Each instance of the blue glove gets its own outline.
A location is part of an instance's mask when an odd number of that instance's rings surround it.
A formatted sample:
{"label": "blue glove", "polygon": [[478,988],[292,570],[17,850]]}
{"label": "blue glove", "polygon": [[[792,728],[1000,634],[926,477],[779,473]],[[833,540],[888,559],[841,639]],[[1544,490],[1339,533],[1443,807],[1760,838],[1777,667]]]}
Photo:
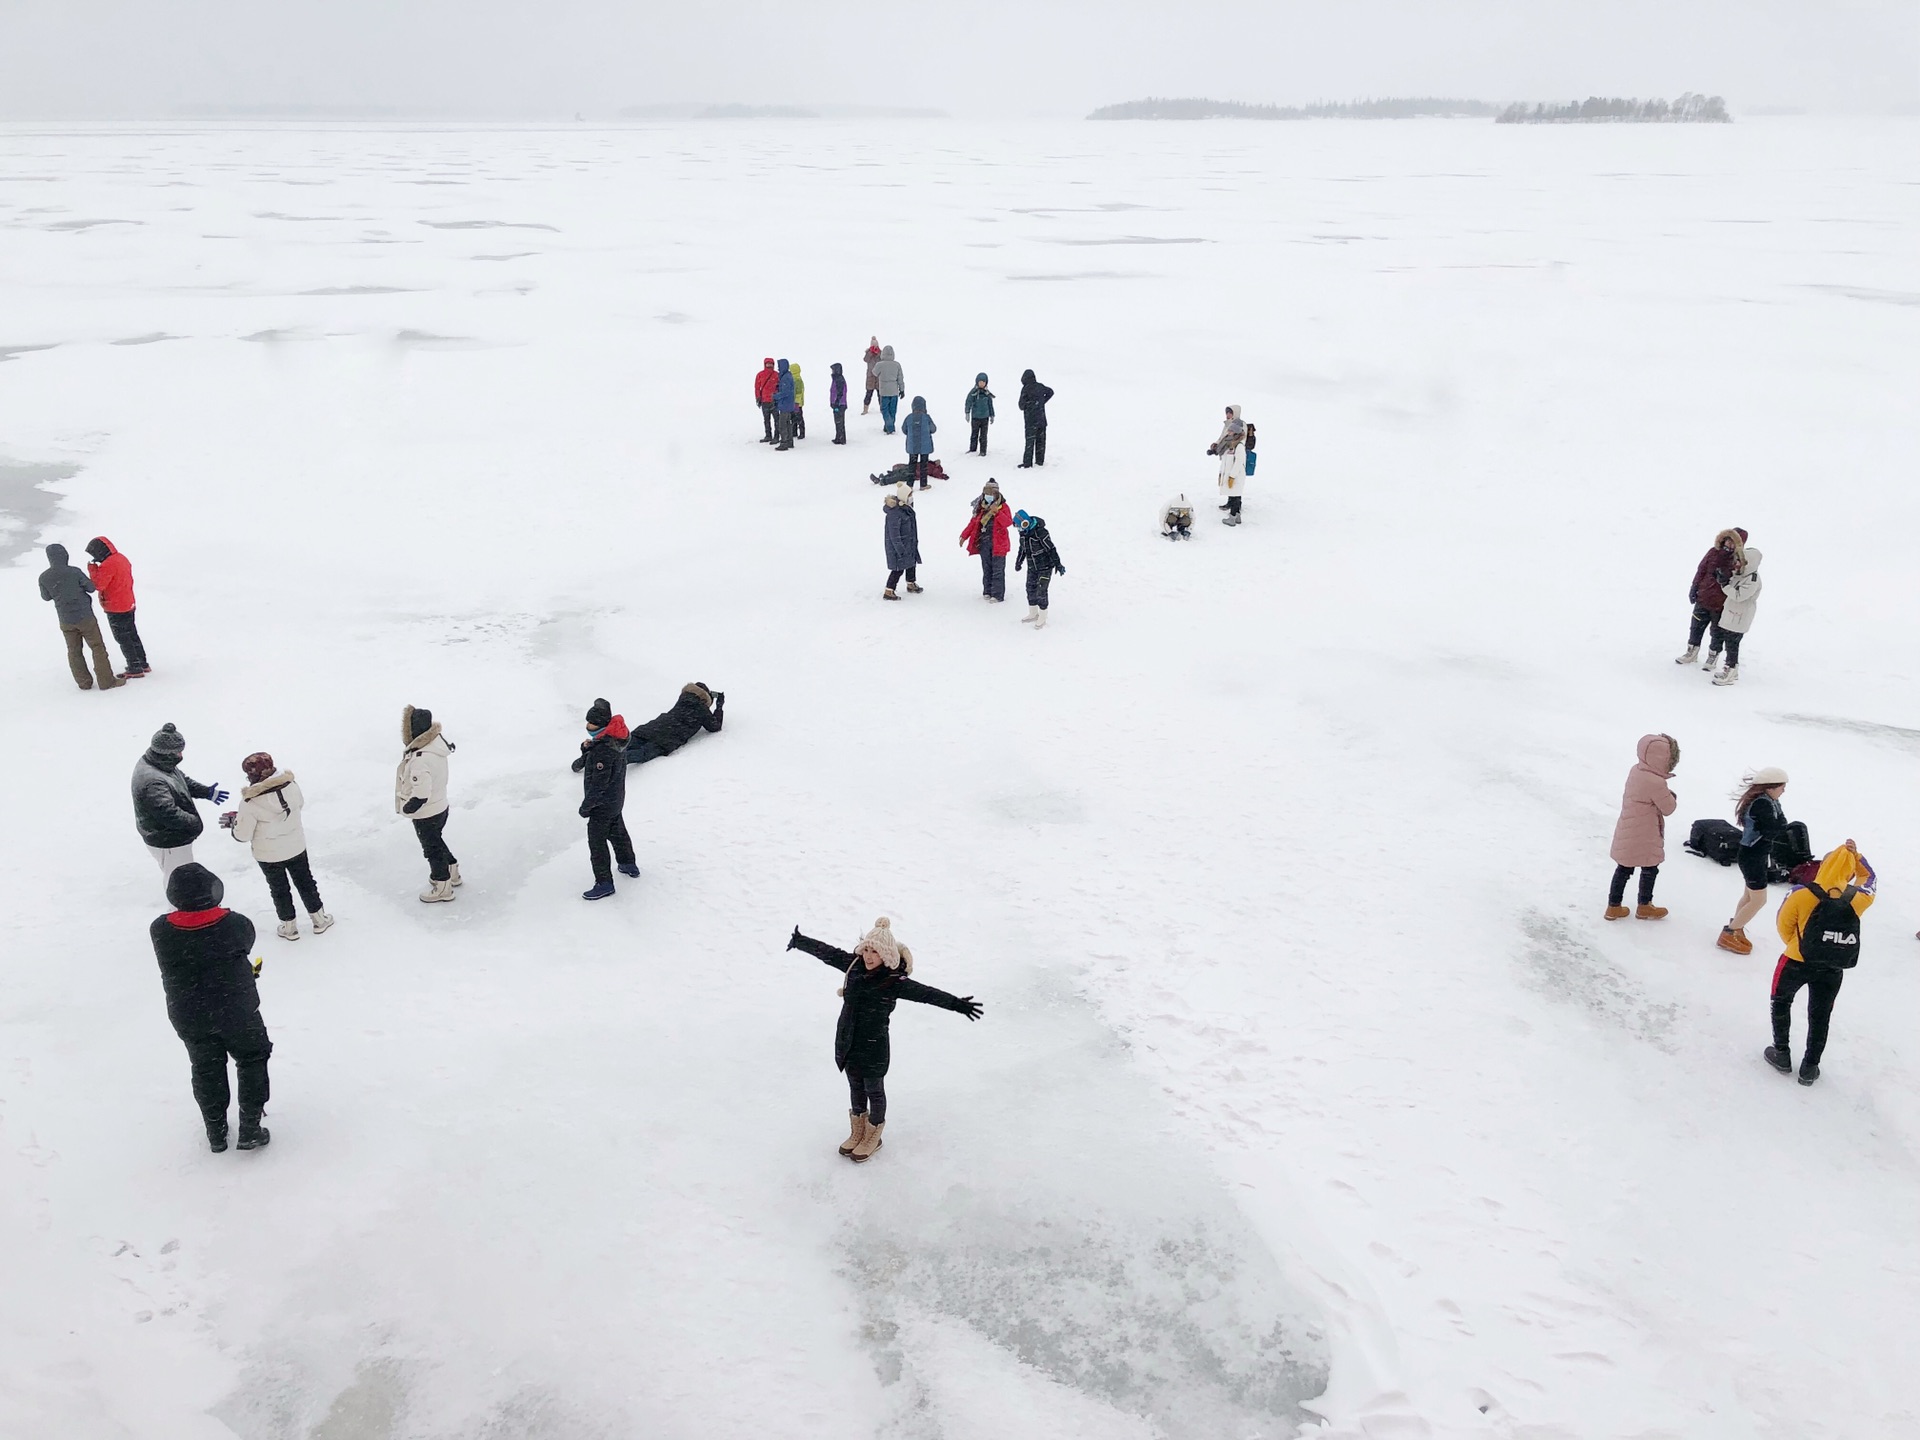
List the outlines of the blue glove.
{"label": "blue glove", "polygon": [[209,786],[211,793],[209,797],[210,803],[218,805],[226,802],[229,798],[229,793],[216,782]]}

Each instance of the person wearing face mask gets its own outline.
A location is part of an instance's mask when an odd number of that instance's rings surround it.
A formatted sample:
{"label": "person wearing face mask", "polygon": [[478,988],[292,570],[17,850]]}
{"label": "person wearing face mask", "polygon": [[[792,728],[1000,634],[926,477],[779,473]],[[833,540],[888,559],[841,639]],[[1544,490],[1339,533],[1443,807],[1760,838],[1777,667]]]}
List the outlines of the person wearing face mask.
{"label": "person wearing face mask", "polygon": [[958,997],[909,978],[913,964],[911,952],[893,936],[889,919],[881,916],[850,953],[806,936],[795,927],[786,947],[812,956],[845,975],[834,1049],[836,1066],[845,1074],[849,1088],[851,1133],[838,1152],[856,1163],[865,1163],[880,1147],[888,1113],[884,1079],[890,1064],[890,1019],[897,1000],[907,1000],[947,1009],[976,1021],[984,1009],[971,995]]}
{"label": "person wearing face mask", "polygon": [[185,747],[184,737],[172,723],[166,723],[152,736],[149,746],[133,769],[131,788],[136,829],[160,868],[163,887],[176,868],[193,861],[192,846],[205,827],[193,803],[199,799],[218,805],[226,801],[229,793],[216,783],[209,786],[193,780],[180,769]]}
{"label": "person wearing face mask", "polygon": [[612,712],[609,700],[597,698],[585,714],[588,738],[581,743],[581,753],[572,763],[572,769],[583,776],[584,795],[578,814],[588,821],[588,843],[595,884],[581,898],[594,902],[615,894],[608,844],[621,874],[636,879],[640,873],[623,815],[629,732],[623,717]]}

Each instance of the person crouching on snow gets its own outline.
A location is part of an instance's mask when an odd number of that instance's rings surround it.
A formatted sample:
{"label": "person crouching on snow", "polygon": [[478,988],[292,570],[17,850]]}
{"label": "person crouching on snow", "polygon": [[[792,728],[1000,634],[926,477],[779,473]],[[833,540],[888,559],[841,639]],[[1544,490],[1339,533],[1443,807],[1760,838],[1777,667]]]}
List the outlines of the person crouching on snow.
{"label": "person crouching on snow", "polygon": [[835,1060],[849,1084],[851,1133],[838,1152],[857,1163],[865,1163],[881,1146],[888,1108],[883,1081],[890,1064],[890,1017],[898,999],[942,1007],[977,1021],[984,1009],[972,996],[958,997],[910,979],[912,953],[893,936],[888,918],[881,917],[850,953],[805,936],[795,927],[786,948],[809,954],[845,974],[842,1008],[836,1025]]}
{"label": "person crouching on snow", "polygon": [[446,902],[454,900],[453,890],[462,884],[458,861],[444,841],[444,830],[448,817],[448,758],[455,747],[443,737],[441,725],[433,720],[431,710],[409,706],[403,707],[403,757],[396,774],[395,810],[411,819],[424,855],[430,866],[430,885],[418,897],[424,902]]}
{"label": "person crouching on snow", "polygon": [[581,896],[589,902],[607,898],[615,893],[609,854],[609,841],[621,874],[636,879],[640,873],[623,815],[629,735],[624,718],[612,712],[609,700],[598,697],[584,715],[589,734],[571,768],[583,776],[584,792],[578,815],[588,821],[588,845],[595,884]]}
{"label": "person crouching on snow", "polygon": [[1190,539],[1193,516],[1192,506],[1186,500],[1184,494],[1180,494],[1164,504],[1161,510],[1161,534],[1171,540]]}
{"label": "person crouching on snow", "polygon": [[309,914],[314,934],[323,933],[335,923],[324,907],[311,871],[301,818],[303,797],[292,771],[278,771],[270,754],[256,751],[241,763],[249,784],[242,789],[239,809],[224,813],[219,820],[237,842],[249,842],[255,859],[266,878],[279,922],[276,933],[284,940],[297,941],[300,935],[292,893],[296,887]]}
{"label": "person crouching on snow", "polygon": [[1022,622],[1032,624],[1036,630],[1044,628],[1047,616],[1049,587],[1053,574],[1066,574],[1057,549],[1043,519],[1021,510],[1014,515],[1020,537],[1014,570],[1027,569],[1026,590],[1030,611]]}

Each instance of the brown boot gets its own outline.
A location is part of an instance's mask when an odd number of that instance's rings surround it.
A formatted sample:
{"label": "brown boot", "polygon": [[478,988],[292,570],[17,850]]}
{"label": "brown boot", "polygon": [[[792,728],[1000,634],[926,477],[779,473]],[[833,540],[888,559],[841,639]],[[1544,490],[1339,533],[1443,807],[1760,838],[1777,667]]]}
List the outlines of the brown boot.
{"label": "brown boot", "polygon": [[1743,929],[1730,926],[1724,926],[1716,942],[1718,947],[1740,955],[1751,954],[1753,947],[1751,941],[1746,937]]}
{"label": "brown boot", "polygon": [[849,1112],[851,1124],[851,1132],[849,1138],[839,1146],[839,1153],[843,1156],[848,1156],[864,1141],[868,1128],[866,1112]]}
{"label": "brown boot", "polygon": [[1626,905],[1608,905],[1604,912],[1604,920],[1613,921],[1627,917],[1630,912]]}
{"label": "brown boot", "polygon": [[848,1156],[854,1163],[865,1163],[881,1147],[884,1124],[875,1125],[869,1124],[863,1139],[848,1152]]}
{"label": "brown boot", "polygon": [[1634,913],[1637,918],[1645,920],[1658,920],[1663,919],[1670,913],[1667,908],[1648,903],[1643,903],[1638,905]]}

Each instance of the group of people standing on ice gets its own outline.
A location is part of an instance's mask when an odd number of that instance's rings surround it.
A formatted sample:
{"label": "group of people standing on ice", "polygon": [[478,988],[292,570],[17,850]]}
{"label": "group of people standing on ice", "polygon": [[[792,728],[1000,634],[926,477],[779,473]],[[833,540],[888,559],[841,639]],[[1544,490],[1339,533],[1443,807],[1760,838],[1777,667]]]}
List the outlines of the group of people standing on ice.
{"label": "group of people standing on ice", "polygon": [[[90,560],[85,573],[70,563],[68,549],[57,543],[44,547],[48,566],[39,577],[38,588],[41,599],[54,605],[58,626],[64,638],[70,673],[80,690],[116,689],[128,680],[146,676],[151,670],[136,623],[132,564],[104,537],[94,537],[85,548]],[[123,671],[116,673],[106,649],[92,604],[97,595],[126,664]],[[91,675],[87,664],[89,653],[93,664]]]}
{"label": "group of people standing on ice", "polygon": [[[989,479],[972,503],[958,542],[981,561],[982,598],[998,604],[1006,598],[1006,558],[1014,553],[1016,573],[1025,568],[1029,612],[1022,620],[1038,630],[1046,626],[1052,578],[1067,573],[1058,548],[1041,516],[1009,509],[996,480]],[[907,594],[924,593],[917,576],[920,559],[914,485],[902,479],[883,500],[883,545],[888,572],[882,599],[899,601],[898,584],[904,575]]]}
{"label": "group of people standing on ice", "polygon": [[[1803,987],[1809,993],[1807,1041],[1797,1070],[1800,1084],[1811,1085],[1819,1078],[1833,1006],[1846,971],[1854,967],[1860,954],[1861,919],[1876,894],[1877,876],[1852,838],[1815,860],[1805,826],[1788,821],[1782,801],[1790,779],[1784,769],[1768,765],[1746,775],[1732,797],[1732,826],[1714,819],[1695,822],[1688,849],[1738,868],[1742,883],[1736,905],[1714,941],[1719,948],[1744,957],[1756,948],[1746,928],[1766,905],[1771,885],[1784,881],[1792,885],[1774,917],[1782,948],[1770,985],[1771,1042],[1762,1053],[1767,1063],[1784,1074],[1795,1072],[1790,1045],[1792,1001]],[[1671,734],[1643,735],[1627,778],[1610,852],[1615,865],[1603,918],[1661,921],[1671,912],[1654,903],[1655,886],[1665,855],[1665,826],[1679,804],[1670,782],[1680,761],[1680,746]],[[1714,683],[1727,686],[1737,680],[1741,641],[1754,622],[1760,590],[1760,551],[1746,544],[1748,531],[1737,527],[1721,530],[1695,570],[1688,592],[1691,609],[1688,646],[1677,661],[1689,665],[1699,658],[1702,640],[1709,640],[1706,670],[1726,657]],[[1625,905],[1626,888],[1638,871],[1637,906]]]}

